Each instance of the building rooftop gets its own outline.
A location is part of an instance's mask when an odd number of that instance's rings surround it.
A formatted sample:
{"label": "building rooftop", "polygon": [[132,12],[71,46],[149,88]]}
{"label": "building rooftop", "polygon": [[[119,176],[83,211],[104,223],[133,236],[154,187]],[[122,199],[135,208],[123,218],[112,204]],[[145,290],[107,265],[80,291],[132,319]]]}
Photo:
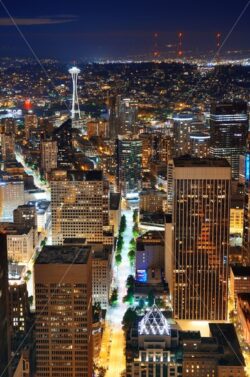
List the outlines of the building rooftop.
{"label": "building rooftop", "polygon": [[201,340],[201,335],[199,331],[180,331],[179,334],[180,334],[180,338],[184,340]]}
{"label": "building rooftop", "polygon": [[154,189],[145,189],[140,192],[140,197],[142,196],[153,195],[162,196],[164,199],[167,195],[168,194],[164,191],[162,191]]}
{"label": "building rooftop", "polygon": [[65,181],[63,180],[72,181],[102,181],[103,179],[103,172],[100,170],[90,170],[86,171],[78,170],[66,170],[68,171],[62,170],[54,170],[53,172],[53,176],[52,180],[57,181]]}
{"label": "building rooftop", "polygon": [[217,339],[219,344],[223,347],[224,351],[222,356],[218,363],[221,365],[245,366],[245,362],[243,357],[237,335],[233,324],[225,323],[209,323],[210,332],[213,337]]}
{"label": "building rooftop", "polygon": [[86,238],[65,238],[63,244],[66,245],[76,245],[74,246],[79,245],[77,246],[81,245],[81,246],[86,244]]}
{"label": "building rooftop", "polygon": [[152,307],[146,314],[139,323],[138,325],[138,329],[139,335],[149,335],[153,336],[162,335],[170,335],[170,328],[167,320],[163,314],[158,307],[154,304]]}
{"label": "building rooftop", "polygon": [[60,245],[54,246],[46,246],[43,248],[36,261],[35,264],[86,264],[90,255],[91,251],[91,246],[85,245],[87,246],[82,246]]}
{"label": "building rooftop", "polygon": [[137,249],[140,249],[140,246],[149,244],[152,245],[160,245],[158,244],[164,245],[164,231],[153,230],[151,231],[152,230],[148,231],[141,236],[137,238],[136,242],[137,246]]}
{"label": "building rooftop", "polygon": [[211,114],[220,115],[228,115],[242,113],[246,113],[247,111],[247,103],[242,101],[238,101],[230,102],[229,101],[227,102],[213,103],[211,106]]}
{"label": "building rooftop", "polygon": [[29,233],[31,229],[33,229],[32,227],[26,226],[24,225],[21,229],[21,227],[13,223],[4,222],[0,222],[0,231],[7,234],[8,235],[24,235]]}
{"label": "building rooftop", "polygon": [[39,200],[37,201],[30,201],[29,200],[28,205],[33,206],[35,206],[37,214],[42,214],[46,212],[46,211],[49,207],[51,202],[46,200]]}
{"label": "building rooftop", "polygon": [[177,167],[191,167],[196,168],[194,167],[203,168],[226,167],[230,168],[230,166],[229,162],[225,159],[209,158],[201,159],[192,157],[188,155],[184,156],[183,156],[176,158],[174,158],[174,166]]}
{"label": "building rooftop", "polygon": [[54,129],[53,133],[53,137],[54,136],[61,133],[63,130],[68,129],[72,129],[72,121],[73,120],[69,119],[67,120],[62,124],[58,127]]}
{"label": "building rooftop", "polygon": [[245,277],[250,276],[250,266],[233,265],[232,267],[231,265],[231,269],[234,275],[234,276],[238,276]]}
{"label": "building rooftop", "polygon": [[119,193],[110,193],[110,210],[118,210],[120,205],[121,198],[121,194]]}

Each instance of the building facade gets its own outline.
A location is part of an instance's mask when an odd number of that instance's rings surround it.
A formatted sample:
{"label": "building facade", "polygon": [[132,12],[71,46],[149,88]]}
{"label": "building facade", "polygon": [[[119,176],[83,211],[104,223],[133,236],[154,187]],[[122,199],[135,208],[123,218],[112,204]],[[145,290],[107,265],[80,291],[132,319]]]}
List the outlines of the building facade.
{"label": "building facade", "polygon": [[128,135],[126,136],[119,136],[117,142],[117,169],[118,185],[120,189],[122,194],[127,197],[133,196],[137,196],[141,189],[142,160],[142,142],[135,136]]}
{"label": "building facade", "polygon": [[249,253],[250,247],[250,145],[249,143],[248,151],[245,156],[245,184],[244,205],[244,214],[243,235],[243,248],[242,246],[243,253],[242,258],[244,262],[245,263],[249,264],[250,262],[250,251]]}
{"label": "building facade", "polygon": [[24,205],[24,183],[22,179],[12,177],[8,174],[0,176],[0,221],[13,221],[13,213],[14,209],[20,205]]}
{"label": "building facade", "polygon": [[7,238],[7,242],[8,258],[12,261],[25,264],[29,262],[34,252],[34,232],[33,228],[27,227],[20,228],[16,226],[11,223],[0,223],[0,231],[6,232]]}
{"label": "building facade", "polygon": [[42,140],[41,143],[41,168],[42,172],[46,173],[50,173],[51,171],[52,170],[57,168],[57,156],[58,152],[57,147],[57,142],[54,140]]}
{"label": "building facade", "polygon": [[109,225],[109,189],[108,182],[104,181],[103,175],[101,171],[55,171],[51,181],[51,200],[52,222],[52,240],[53,244],[62,244],[65,238],[84,238],[89,242],[103,242],[109,244],[113,244],[113,235],[112,230]]}
{"label": "building facade", "polygon": [[231,168],[226,160],[183,158],[174,158],[173,180],[174,194],[172,214],[172,227],[168,227],[166,237],[166,259],[171,264],[167,278],[173,303],[174,317],[178,319],[197,320],[225,320],[227,316],[228,273],[229,231]]}
{"label": "building facade", "polygon": [[92,285],[93,303],[100,303],[102,309],[107,309],[109,304],[110,291],[111,287],[112,275],[112,246],[97,244],[96,245],[92,244],[93,249],[92,262]]}
{"label": "building facade", "polygon": [[226,102],[224,103],[216,103],[211,106],[210,117],[210,127],[211,141],[210,152],[213,157],[227,158],[232,168],[232,179],[239,179],[239,169],[240,157],[246,150],[248,127],[248,121],[247,104],[243,102]]}
{"label": "building facade", "polygon": [[36,324],[36,375],[39,377],[56,377],[60,376],[77,377],[92,377],[92,283],[91,260],[91,248],[88,246],[49,246],[43,248],[36,261],[35,266]]}

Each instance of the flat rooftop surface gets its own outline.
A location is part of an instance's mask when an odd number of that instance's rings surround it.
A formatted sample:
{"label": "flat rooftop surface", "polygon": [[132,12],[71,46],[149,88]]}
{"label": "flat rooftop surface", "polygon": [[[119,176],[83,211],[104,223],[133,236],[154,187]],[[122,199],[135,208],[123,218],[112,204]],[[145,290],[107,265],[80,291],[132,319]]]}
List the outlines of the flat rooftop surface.
{"label": "flat rooftop surface", "polygon": [[191,167],[193,168],[198,167],[196,168],[205,167],[230,167],[230,165],[226,159],[207,158],[205,159],[194,158],[189,156],[183,156],[178,158],[174,158],[174,166],[177,167]]}
{"label": "flat rooftop surface", "polygon": [[91,246],[82,246],[60,245],[56,245],[54,246],[45,246],[42,250],[37,259],[35,264],[86,264],[88,260],[89,256],[91,252]]}
{"label": "flat rooftop surface", "polygon": [[234,265],[236,266],[231,266],[232,271],[235,277],[236,276],[241,276],[245,277],[250,276],[250,266],[246,266]]}

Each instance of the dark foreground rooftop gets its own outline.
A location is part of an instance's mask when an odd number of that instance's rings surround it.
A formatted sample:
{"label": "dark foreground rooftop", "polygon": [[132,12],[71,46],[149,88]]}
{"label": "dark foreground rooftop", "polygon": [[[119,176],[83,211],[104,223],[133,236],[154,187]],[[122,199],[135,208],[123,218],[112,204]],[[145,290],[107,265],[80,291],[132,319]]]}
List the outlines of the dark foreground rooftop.
{"label": "dark foreground rooftop", "polygon": [[89,256],[91,252],[91,246],[83,246],[61,245],[54,246],[46,246],[43,248],[36,261],[36,264],[86,264],[88,260]]}
{"label": "dark foreground rooftop", "polygon": [[230,167],[230,166],[229,162],[225,159],[215,158],[208,158],[204,159],[196,158],[186,155],[187,156],[182,156],[178,158],[174,158],[174,166],[177,167]]}

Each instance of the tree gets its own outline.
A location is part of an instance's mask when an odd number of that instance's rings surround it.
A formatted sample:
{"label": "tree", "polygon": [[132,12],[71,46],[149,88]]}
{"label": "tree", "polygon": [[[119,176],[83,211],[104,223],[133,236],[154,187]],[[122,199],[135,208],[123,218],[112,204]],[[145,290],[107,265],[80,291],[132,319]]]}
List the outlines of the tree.
{"label": "tree", "polygon": [[28,297],[28,302],[31,307],[33,303],[33,296],[32,295]]}
{"label": "tree", "polygon": [[127,279],[126,284],[127,288],[133,288],[135,283],[135,280],[133,275],[129,275]]}
{"label": "tree", "polygon": [[122,258],[121,254],[116,254],[115,257],[115,261],[117,265],[120,265],[122,260]]}
{"label": "tree", "polygon": [[133,219],[134,223],[138,223],[138,213],[139,215],[138,209],[134,209],[133,214]]}
{"label": "tree", "polygon": [[130,246],[131,248],[135,248],[136,246],[136,242],[134,238],[133,237],[130,241]]}
{"label": "tree", "polygon": [[155,301],[156,305],[160,308],[165,308],[166,307],[165,302],[162,298],[156,298]]}
{"label": "tree", "polygon": [[130,249],[128,253],[128,258],[129,256],[130,261],[134,261],[135,259],[135,250],[134,249]]}
{"label": "tree", "polygon": [[138,306],[141,311],[145,306],[145,302],[144,299],[140,298]]}
{"label": "tree", "polygon": [[155,294],[153,290],[150,290],[148,294],[148,305],[149,307],[153,306],[153,305],[155,301]]}
{"label": "tree", "polygon": [[118,292],[117,288],[114,288],[111,295],[110,300],[110,304],[113,306],[117,304],[118,298]]}
{"label": "tree", "polygon": [[119,250],[120,253],[122,250],[123,244],[124,246],[124,241],[122,236],[120,235],[119,235],[117,243],[117,252]]}
{"label": "tree", "polygon": [[124,315],[122,322],[123,328],[126,332],[127,331],[132,327],[134,323],[137,318],[137,316],[136,311],[131,308],[128,308]]}
{"label": "tree", "polygon": [[47,238],[45,237],[41,242],[40,244],[41,248],[45,246],[46,244]]}
{"label": "tree", "polygon": [[122,233],[125,231],[126,227],[126,216],[124,215],[122,215],[121,219],[119,232]]}
{"label": "tree", "polygon": [[134,238],[137,238],[139,235],[139,228],[137,223],[135,223],[133,227],[133,234]]}
{"label": "tree", "polygon": [[129,288],[127,291],[127,296],[126,294],[123,298],[123,302],[128,303],[126,304],[133,305],[134,303],[134,289]]}

